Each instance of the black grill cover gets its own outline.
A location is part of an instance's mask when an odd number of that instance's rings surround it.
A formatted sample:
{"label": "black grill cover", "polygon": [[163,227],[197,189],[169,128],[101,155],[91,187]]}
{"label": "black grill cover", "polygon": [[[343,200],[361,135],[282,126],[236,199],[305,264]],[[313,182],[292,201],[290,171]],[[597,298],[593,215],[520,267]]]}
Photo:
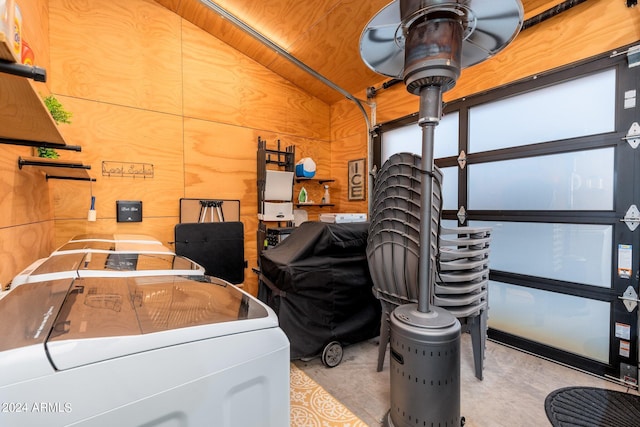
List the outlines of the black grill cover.
{"label": "black grill cover", "polygon": [[263,252],[260,258],[261,280],[258,297],[278,314],[280,326],[291,342],[291,359],[319,356],[326,343],[337,341],[345,346],[374,337],[379,334],[380,316],[380,304],[372,292],[373,285],[369,272],[366,254],[368,223],[333,224],[318,222],[305,222],[298,227],[283,241],[273,248]]}

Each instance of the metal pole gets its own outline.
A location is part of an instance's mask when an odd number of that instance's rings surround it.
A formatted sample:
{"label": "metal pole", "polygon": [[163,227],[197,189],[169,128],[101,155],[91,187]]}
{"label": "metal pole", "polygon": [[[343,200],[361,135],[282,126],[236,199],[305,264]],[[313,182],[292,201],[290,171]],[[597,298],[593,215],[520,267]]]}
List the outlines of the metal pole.
{"label": "metal pole", "polygon": [[4,62],[0,61],[0,72],[28,78],[32,79],[38,82],[46,82],[46,69],[36,66],[32,66],[21,64]]}
{"label": "metal pole", "polygon": [[435,127],[440,121],[442,110],[442,88],[434,84],[420,88],[420,106],[418,123],[422,128],[422,152],[421,205],[420,242],[420,252],[418,276],[418,312],[429,313],[430,311],[432,281],[431,260],[432,207],[434,143],[434,135]]}

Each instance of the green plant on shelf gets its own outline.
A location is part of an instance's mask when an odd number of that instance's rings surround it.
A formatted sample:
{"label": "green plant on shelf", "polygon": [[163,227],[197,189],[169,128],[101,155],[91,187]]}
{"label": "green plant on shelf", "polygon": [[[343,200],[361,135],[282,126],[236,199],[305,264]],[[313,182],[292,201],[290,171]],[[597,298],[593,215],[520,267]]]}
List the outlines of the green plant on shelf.
{"label": "green plant on shelf", "polygon": [[[71,121],[72,113],[67,111],[54,95],[50,95],[43,98],[44,103],[51,114],[56,124],[65,123],[70,125]],[[38,157],[56,159],[60,157],[56,150],[52,148],[38,147],[37,151]]]}
{"label": "green plant on shelf", "polygon": [[71,122],[72,113],[65,110],[63,106],[57,99],[54,95],[50,95],[44,98],[44,102],[57,125],[58,124],[63,123],[70,124]]}
{"label": "green plant on shelf", "polygon": [[38,147],[37,150],[38,157],[45,158],[55,159],[59,158],[59,154],[56,150],[52,148]]}

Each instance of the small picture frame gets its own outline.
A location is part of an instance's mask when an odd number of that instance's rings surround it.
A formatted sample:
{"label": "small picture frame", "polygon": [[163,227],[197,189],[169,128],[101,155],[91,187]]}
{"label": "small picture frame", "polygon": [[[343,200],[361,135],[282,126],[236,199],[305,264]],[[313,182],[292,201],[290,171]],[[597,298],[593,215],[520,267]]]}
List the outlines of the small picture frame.
{"label": "small picture frame", "polygon": [[365,160],[363,157],[362,159],[350,160],[348,163],[348,200],[351,201],[366,200],[366,186],[367,174]]}

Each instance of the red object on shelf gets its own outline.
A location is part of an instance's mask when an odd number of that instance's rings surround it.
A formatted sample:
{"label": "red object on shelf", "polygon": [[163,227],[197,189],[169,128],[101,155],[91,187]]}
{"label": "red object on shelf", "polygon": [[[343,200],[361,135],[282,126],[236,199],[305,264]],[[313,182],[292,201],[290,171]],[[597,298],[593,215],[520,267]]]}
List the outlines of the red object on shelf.
{"label": "red object on shelf", "polygon": [[22,49],[21,53],[22,63],[28,65],[33,66],[34,64],[35,57],[33,51],[30,47],[28,43],[23,38],[22,43]]}

